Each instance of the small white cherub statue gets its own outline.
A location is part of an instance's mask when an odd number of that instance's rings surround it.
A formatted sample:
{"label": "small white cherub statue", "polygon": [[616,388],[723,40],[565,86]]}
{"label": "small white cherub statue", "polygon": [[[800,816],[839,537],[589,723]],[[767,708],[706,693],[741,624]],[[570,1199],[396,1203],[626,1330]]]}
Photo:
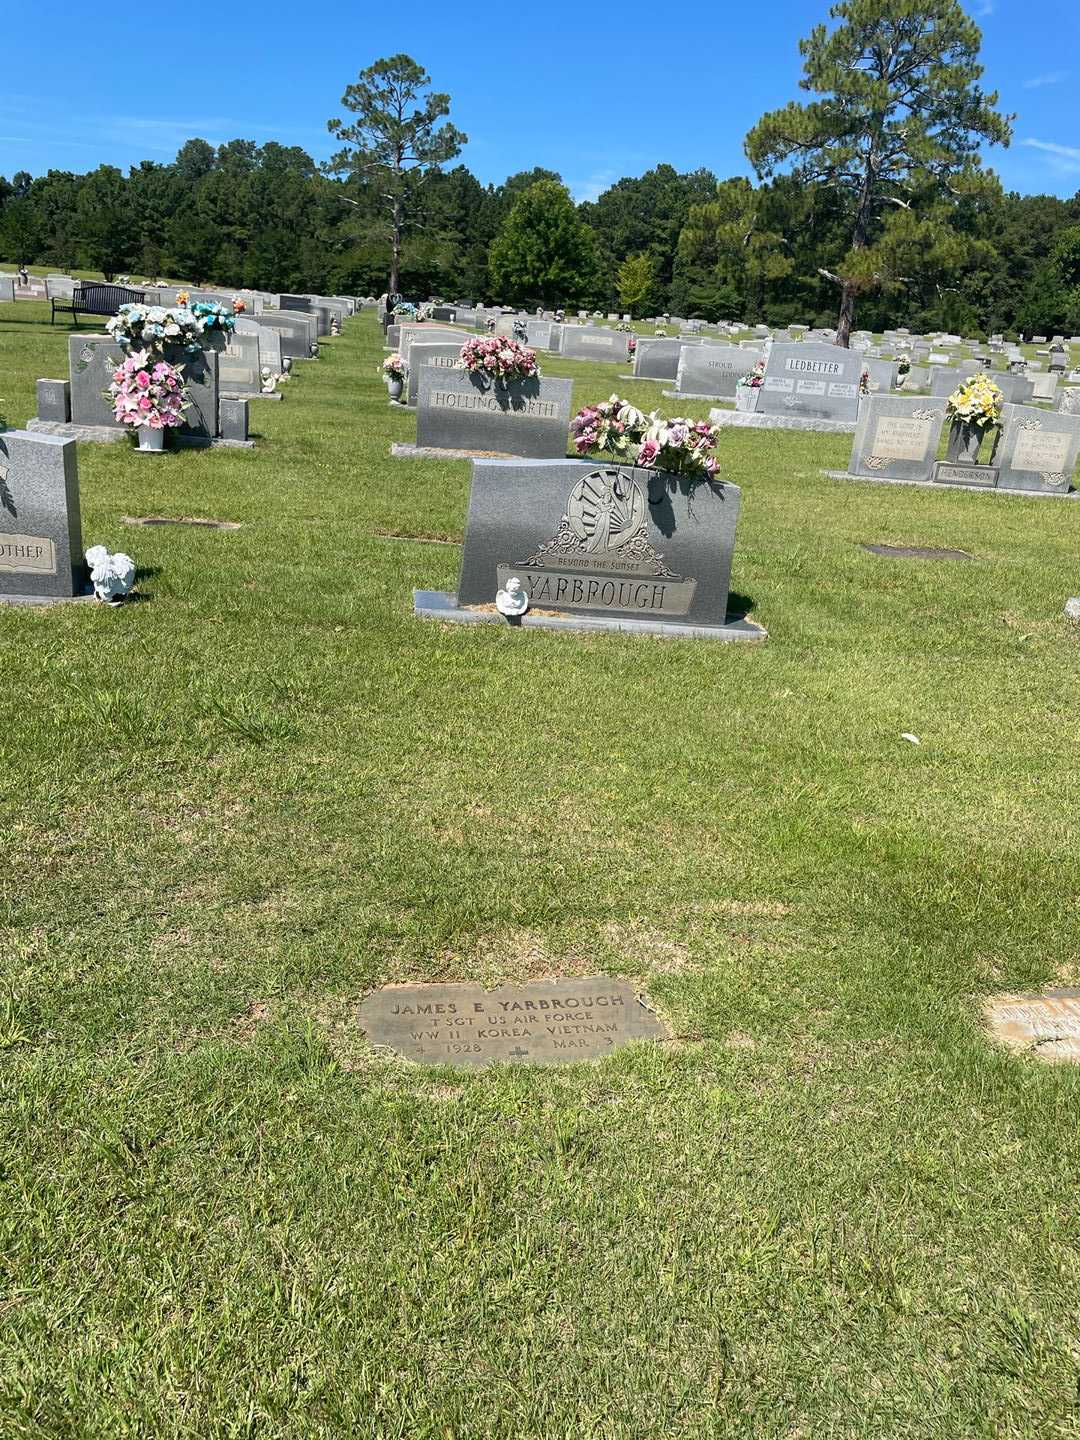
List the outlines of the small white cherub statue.
{"label": "small white cherub statue", "polygon": [[118,605],[131,591],[134,585],[136,574],[135,562],[125,553],[110,554],[105,546],[98,545],[85,552],[86,562],[90,569],[90,576],[96,598],[111,605]]}
{"label": "small white cherub statue", "polygon": [[276,381],[269,366],[264,366],[261,370],[262,385],[261,390],[263,394],[274,394],[276,389]]}
{"label": "small white cherub statue", "polygon": [[508,580],[505,588],[501,588],[497,591],[495,603],[499,613],[509,618],[523,615],[528,608],[529,598],[517,577],[512,577]]}

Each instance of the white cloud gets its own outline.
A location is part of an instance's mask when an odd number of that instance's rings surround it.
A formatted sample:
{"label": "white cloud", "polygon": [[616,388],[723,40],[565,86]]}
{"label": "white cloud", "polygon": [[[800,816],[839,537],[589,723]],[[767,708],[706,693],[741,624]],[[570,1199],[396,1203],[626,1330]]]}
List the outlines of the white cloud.
{"label": "white cloud", "polygon": [[1051,168],[1062,174],[1080,173],[1080,148],[1029,138],[1020,141],[1023,146],[1037,150],[1045,155]]}
{"label": "white cloud", "polygon": [[608,189],[617,177],[616,172],[608,169],[593,172],[588,178],[580,180],[568,180],[567,184],[575,201],[579,203],[596,201],[602,193]]}
{"label": "white cloud", "polygon": [[1069,78],[1070,71],[1060,70],[1036,76],[1023,82],[1023,89],[1037,89],[1062,83]]}

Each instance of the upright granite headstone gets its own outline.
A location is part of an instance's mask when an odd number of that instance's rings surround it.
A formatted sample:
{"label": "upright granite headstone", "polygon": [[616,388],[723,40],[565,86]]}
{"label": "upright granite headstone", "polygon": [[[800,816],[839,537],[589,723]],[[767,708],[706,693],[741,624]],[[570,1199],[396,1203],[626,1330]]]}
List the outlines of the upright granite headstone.
{"label": "upright granite headstone", "polygon": [[56,436],[12,430],[0,432],[0,602],[19,603],[75,598],[88,592],[82,545],[76,442]]}
{"label": "upright granite headstone", "polygon": [[629,353],[628,344],[630,336],[626,333],[600,328],[581,327],[564,327],[561,354],[565,358],[621,362],[626,363]]}
{"label": "upright granite headstone", "polygon": [[573,385],[569,379],[539,378],[502,385],[462,371],[443,370],[428,366],[420,369],[417,396],[417,445],[422,448],[458,449],[512,456],[554,458],[566,455]]}
{"label": "upright granite headstone", "polygon": [[184,412],[184,423],[173,432],[179,444],[209,444],[218,433],[218,416],[219,388],[218,377],[219,353],[215,351],[204,351],[194,356],[186,356],[181,364],[190,407]]}
{"label": "upright granite headstone", "polygon": [[759,389],[757,409],[758,414],[854,423],[858,419],[862,358],[857,352],[816,341],[805,340],[797,343],[774,344],[768,357],[763,385]]}
{"label": "upright granite headstone", "polygon": [[0,276],[0,303],[14,303],[15,298],[14,287],[14,278],[7,276]]}
{"label": "upright granite headstone", "polygon": [[678,394],[732,399],[736,394],[739,380],[757,362],[739,347],[711,344],[683,346],[679,358],[675,389]]}
{"label": "upright granite headstone", "polygon": [[423,342],[415,339],[409,350],[407,398],[408,405],[415,406],[417,402],[420,374],[423,367],[432,367],[445,371],[459,370],[461,345],[456,340],[447,342],[429,341],[425,338]]}
{"label": "upright granite headstone", "polygon": [[317,341],[317,329],[313,316],[304,312],[278,310],[262,312],[259,324],[277,335],[280,340],[282,355],[295,359],[306,359],[311,357],[311,345]]}
{"label": "upright granite headstone", "polygon": [[69,336],[68,343],[72,423],[118,430],[126,428],[114,416],[112,403],[105,392],[125,354],[121,347],[111,336],[84,334]]}
{"label": "upright granite headstone", "polygon": [[1066,493],[1070,490],[1080,451],[1080,417],[1029,406],[1008,404],[1003,408],[1002,427],[993,458],[999,474],[998,484],[1002,488]]}
{"label": "upright granite headstone", "polygon": [[[497,592],[515,579],[529,596],[538,624],[560,619],[605,628],[656,630],[743,639],[764,639],[761,627],[728,617],[729,586],[741,491],[736,485],[599,462],[475,462],[457,597],[444,597],[443,610],[454,609],[458,620],[485,618],[471,607],[491,607]],[[419,613],[435,614],[439,606],[417,594]]]}
{"label": "upright granite headstone", "polygon": [[687,342],[678,338],[644,338],[638,341],[634,359],[634,378],[675,381],[678,371],[680,354]]}
{"label": "upright granite headstone", "polygon": [[218,355],[218,375],[221,392],[226,396],[240,396],[258,394],[261,389],[260,358],[258,336],[237,330],[228,337],[224,348]]}
{"label": "upright granite headstone", "polygon": [[850,474],[880,479],[927,481],[931,479],[945,417],[945,404],[921,398],[886,395],[871,395],[862,402],[849,469]]}

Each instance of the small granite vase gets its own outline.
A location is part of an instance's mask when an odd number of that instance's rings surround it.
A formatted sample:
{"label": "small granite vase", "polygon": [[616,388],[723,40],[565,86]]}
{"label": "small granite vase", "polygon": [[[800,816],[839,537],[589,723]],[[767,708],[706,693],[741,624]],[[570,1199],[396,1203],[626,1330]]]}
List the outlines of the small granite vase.
{"label": "small granite vase", "polygon": [[982,427],[969,421],[954,419],[951,426],[948,443],[947,458],[948,462],[970,465],[977,464],[984,433]]}
{"label": "small granite vase", "polygon": [[165,447],[165,440],[166,432],[164,428],[158,429],[153,429],[148,426],[145,425],[138,427],[138,447],[141,451],[154,452],[162,452]]}
{"label": "small granite vase", "polygon": [[399,401],[403,391],[403,380],[400,378],[392,377],[387,381],[388,385],[389,399],[393,402]]}

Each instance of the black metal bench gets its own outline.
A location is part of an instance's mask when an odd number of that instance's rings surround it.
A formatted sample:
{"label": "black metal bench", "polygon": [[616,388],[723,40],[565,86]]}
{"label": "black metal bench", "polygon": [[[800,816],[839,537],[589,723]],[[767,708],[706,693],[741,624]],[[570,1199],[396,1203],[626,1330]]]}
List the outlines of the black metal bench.
{"label": "black metal bench", "polygon": [[52,313],[50,323],[54,323],[57,313],[67,313],[73,315],[77,328],[79,314],[111,317],[116,315],[123,304],[143,302],[145,292],[127,287],[99,282],[79,282],[75,285],[70,304],[56,299],[51,300]]}

